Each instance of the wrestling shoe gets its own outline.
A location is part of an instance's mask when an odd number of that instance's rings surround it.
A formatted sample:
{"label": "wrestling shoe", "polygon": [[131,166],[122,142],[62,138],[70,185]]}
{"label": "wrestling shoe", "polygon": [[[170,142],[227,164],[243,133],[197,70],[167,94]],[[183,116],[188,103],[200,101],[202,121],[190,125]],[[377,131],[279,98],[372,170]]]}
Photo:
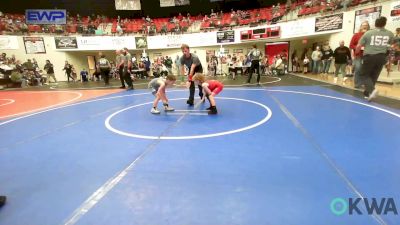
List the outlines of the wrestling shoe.
{"label": "wrestling shoe", "polygon": [[167,107],[164,107],[164,111],[169,112],[176,110],[175,109],[169,106],[165,106]]}
{"label": "wrestling shoe", "polygon": [[160,111],[158,109],[154,108],[152,108],[151,111],[152,114],[160,114]]}

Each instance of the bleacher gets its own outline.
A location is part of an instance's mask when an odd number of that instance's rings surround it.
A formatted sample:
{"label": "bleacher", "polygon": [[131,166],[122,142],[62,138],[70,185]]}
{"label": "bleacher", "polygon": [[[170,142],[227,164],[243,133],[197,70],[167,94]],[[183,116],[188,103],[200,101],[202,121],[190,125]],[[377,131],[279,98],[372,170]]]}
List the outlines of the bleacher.
{"label": "bleacher", "polygon": [[[175,33],[178,27],[180,33],[188,32],[197,32],[201,31],[205,32],[218,29],[229,29],[239,26],[254,26],[262,24],[267,24],[276,23],[282,20],[290,13],[297,12],[293,19],[318,14],[333,13],[337,10],[341,9],[341,2],[335,2],[331,1],[329,4],[324,0],[320,1],[315,1],[319,4],[312,4],[313,1],[302,1],[288,5],[280,5],[243,11],[238,10],[239,13],[232,19],[231,12],[226,12],[221,15],[206,19],[195,16],[190,16],[190,23],[186,20],[181,20],[176,23],[172,22],[170,18],[153,18],[150,22],[146,21],[141,18],[127,19],[122,19],[118,22],[118,18],[102,18],[98,15],[97,18],[69,16],[66,25],[57,27],[53,25],[28,25],[27,34],[38,33],[62,34],[66,35],[71,34],[94,35],[98,34],[105,35],[127,35],[140,34],[149,35],[160,34],[164,24],[166,24],[168,33]],[[21,29],[21,25],[25,23],[25,16],[21,14],[10,14],[4,13],[3,17],[0,17],[0,34],[25,34]],[[347,7],[354,7],[371,2],[375,2],[378,0],[352,0]],[[155,33],[153,34],[148,32],[151,26],[155,26]],[[118,33],[118,25],[122,28],[122,33]],[[11,24],[7,21],[12,20]],[[97,30],[101,32],[94,32]]]}

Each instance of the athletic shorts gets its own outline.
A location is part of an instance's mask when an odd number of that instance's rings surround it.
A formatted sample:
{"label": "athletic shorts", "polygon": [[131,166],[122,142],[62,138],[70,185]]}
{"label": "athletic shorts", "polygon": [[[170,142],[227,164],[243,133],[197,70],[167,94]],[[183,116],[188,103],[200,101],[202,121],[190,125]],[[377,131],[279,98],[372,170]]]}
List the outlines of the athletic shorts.
{"label": "athletic shorts", "polygon": [[155,96],[158,91],[158,89],[154,88],[151,89],[153,95]]}

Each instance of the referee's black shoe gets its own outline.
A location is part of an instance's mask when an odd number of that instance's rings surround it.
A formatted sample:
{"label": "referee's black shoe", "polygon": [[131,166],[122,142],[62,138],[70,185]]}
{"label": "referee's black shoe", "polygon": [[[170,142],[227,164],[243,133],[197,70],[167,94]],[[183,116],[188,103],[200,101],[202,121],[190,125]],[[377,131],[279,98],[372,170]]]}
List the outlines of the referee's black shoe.
{"label": "referee's black shoe", "polygon": [[188,98],[187,103],[189,106],[193,106],[194,104],[194,100],[193,99],[189,99]]}

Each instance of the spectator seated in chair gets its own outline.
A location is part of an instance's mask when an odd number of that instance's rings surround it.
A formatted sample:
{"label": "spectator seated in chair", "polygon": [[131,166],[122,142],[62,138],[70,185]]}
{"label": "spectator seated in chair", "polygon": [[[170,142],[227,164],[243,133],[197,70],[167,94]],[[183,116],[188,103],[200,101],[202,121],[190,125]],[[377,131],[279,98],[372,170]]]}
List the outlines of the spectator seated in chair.
{"label": "spectator seated in chair", "polygon": [[82,82],[88,82],[88,73],[86,69],[84,67],[80,73],[81,81]]}
{"label": "spectator seated in chair", "polygon": [[153,76],[157,78],[158,77],[164,77],[168,75],[168,68],[162,63],[160,59],[158,59],[156,64],[155,62],[153,65]]}
{"label": "spectator seated in chair", "polygon": [[277,61],[276,59],[274,66],[273,64],[272,74],[276,76],[280,76],[285,74],[285,64],[284,64],[281,56],[279,55],[277,55]]}

